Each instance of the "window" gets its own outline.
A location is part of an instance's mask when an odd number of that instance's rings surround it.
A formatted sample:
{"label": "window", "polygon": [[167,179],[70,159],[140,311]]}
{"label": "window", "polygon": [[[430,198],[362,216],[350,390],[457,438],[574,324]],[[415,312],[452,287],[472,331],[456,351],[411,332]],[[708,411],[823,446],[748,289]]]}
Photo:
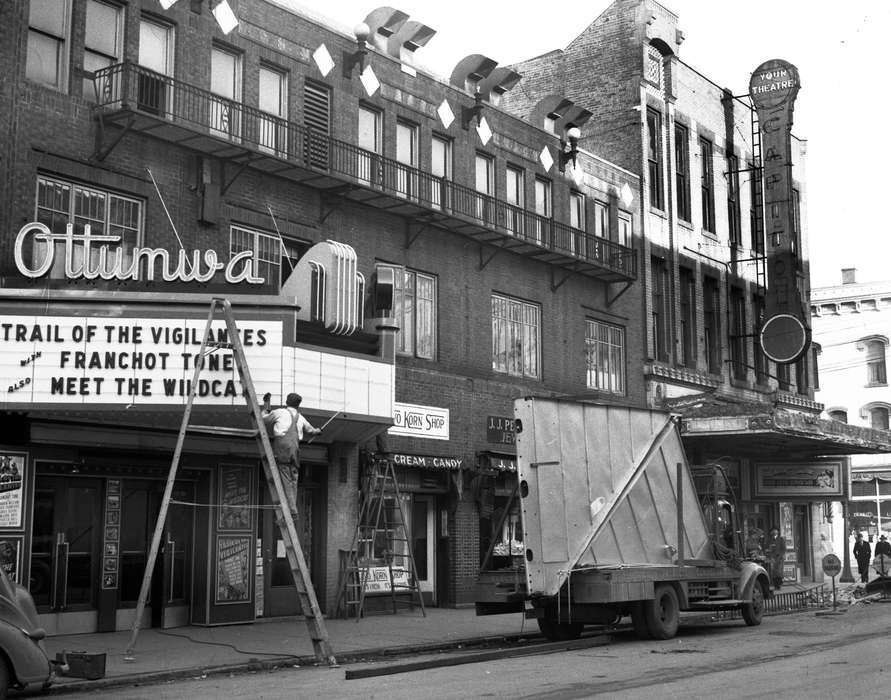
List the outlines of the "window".
{"label": "window", "polygon": [[647,46],[646,71],[646,79],[661,89],[663,86],[664,71],[663,66],[663,57],[661,53],[654,45]]}
{"label": "window", "polygon": [[544,243],[549,244],[550,219],[553,215],[552,206],[552,182],[536,176],[535,183],[535,201],[534,203],[536,215],[534,237],[535,241],[540,244]]}
{"label": "window", "polygon": [[623,328],[614,325],[587,319],[585,343],[587,370],[587,387],[618,395],[625,395],[625,333]]}
{"label": "window", "polygon": [[819,357],[822,352],[821,344],[812,342],[811,345],[811,350],[813,373],[813,382],[812,382],[814,390],[818,391],[820,390],[819,367]]}
{"label": "window", "polygon": [[436,313],[437,301],[436,296],[437,282],[436,277],[417,271],[396,267],[394,271],[394,308],[393,312],[395,323],[399,328],[396,341],[396,352],[425,359],[435,359],[437,318]]}
{"label": "window", "polygon": [[889,408],[882,406],[870,408],[869,413],[870,427],[874,429],[887,430],[889,429]]}
{"label": "window", "polygon": [[705,346],[705,354],[709,373],[717,374],[721,372],[720,318],[720,295],[718,279],[710,277],[703,277],[703,284],[704,340]]}
{"label": "window", "polygon": [[598,200],[594,200],[593,205],[593,231],[595,236],[606,239],[610,239],[609,212],[609,207],[607,203]]}
{"label": "window", "polygon": [[791,387],[791,377],[789,365],[784,363],[778,363],[776,372],[778,383],[778,389],[785,391],[789,391]]}
{"label": "window", "polygon": [[694,272],[688,268],[680,267],[679,271],[680,297],[680,337],[679,360],[682,365],[689,368],[695,368],[697,354],[696,307],[696,288]]}
{"label": "window", "polygon": [[172,112],[172,85],[164,76],[171,77],[173,73],[173,29],[169,26],[144,18],[140,22],[138,62],[140,66],[153,72],[139,71],[137,83],[137,106],[139,110],[159,115],[164,115]]}
{"label": "window", "polygon": [[701,185],[702,229],[714,233],[715,229],[714,186],[712,159],[713,147],[711,142],[704,138],[699,138],[700,151]]}
{"label": "window", "polygon": [[[120,237],[120,243],[109,242],[106,247],[109,251],[106,261],[107,268],[113,268],[119,260],[111,251],[117,250],[121,269],[127,271],[133,263],[133,250],[142,244],[143,206],[141,201],[91,187],[48,177],[38,177],[37,190],[36,220],[45,225],[54,233],[64,234],[68,223],[73,224],[75,235],[82,235],[86,226],[90,226],[92,235],[106,235]],[[75,245],[72,263],[75,270],[88,262],[92,270],[98,267],[100,261],[99,248],[91,248],[90,261],[85,260],[83,245]],[[54,246],[55,258],[49,274],[52,279],[65,279],[65,254],[63,246]],[[35,241],[32,253],[35,266],[44,260],[47,253],[47,243]]]}
{"label": "window", "polygon": [[506,374],[537,379],[540,378],[540,306],[502,295],[492,294],[492,305],[493,371]]}
{"label": "window", "polygon": [[882,340],[871,340],[866,343],[867,386],[883,386],[887,384],[885,349],[886,343]]}
{"label": "window", "polygon": [[506,172],[506,201],[508,205],[506,215],[506,228],[512,233],[519,236],[523,236],[524,230],[525,186],[525,173],[523,169],[512,165],[507,165]]}
{"label": "window", "polygon": [[475,214],[477,219],[487,224],[494,224],[494,203],[492,199],[494,192],[494,159],[487,154],[477,153],[475,161],[475,189],[480,196],[475,197]]}
{"label": "window", "polygon": [[763,254],[764,248],[762,209],[763,206],[760,198],[761,192],[761,182],[760,184],[761,171],[755,169],[753,162],[749,162],[750,174],[750,225],[751,245],[752,251],[759,254]]}
{"label": "window", "polygon": [[584,250],[584,236],[577,231],[586,231],[586,201],[583,194],[575,191],[570,191],[570,227],[576,231],[570,232],[569,251],[574,254]]}
{"label": "window", "polygon": [[433,134],[432,141],[431,168],[432,180],[431,203],[437,209],[444,207],[448,208],[449,192],[447,184],[452,178],[452,143],[449,139]]}
{"label": "window", "polygon": [[840,409],[829,410],[828,414],[830,419],[843,423],[848,423],[848,418],[847,411]]}
{"label": "window", "polygon": [[745,380],[747,375],[746,339],[747,341],[746,325],[745,298],[741,289],[734,287],[730,290],[729,346],[731,363],[734,379]]}
{"label": "window", "polygon": [[739,181],[739,161],[737,156],[733,154],[728,154],[727,159],[728,176],[727,179],[727,200],[729,235],[729,241],[732,246],[742,246],[741,220],[741,211],[739,193],[740,184]]}
{"label": "window", "polygon": [[357,174],[358,178],[367,184],[382,185],[382,162],[380,156],[382,152],[382,116],[380,111],[360,104],[358,112],[358,132],[357,145],[362,150],[358,153]]}
{"label": "window", "polygon": [[662,149],[662,114],[655,110],[648,107],[647,112],[648,158],[648,178],[650,206],[660,210],[664,208],[662,173],[663,162]]}
{"label": "window", "polygon": [[632,246],[632,238],[633,230],[632,217],[630,213],[620,210],[618,213],[618,243],[629,248]]}
{"label": "window", "polygon": [[396,124],[396,149],[397,175],[396,189],[398,194],[403,197],[417,199],[418,185],[418,175],[417,171],[418,161],[418,126],[401,120]]}
{"label": "window", "polygon": [[240,140],[241,128],[241,57],[234,53],[215,46],[211,53],[211,91],[217,97],[210,102],[210,129],[214,135],[236,141]]}
{"label": "window", "polygon": [[67,90],[68,62],[68,43],[70,12],[70,0],[31,0],[29,10],[29,24],[26,65],[26,78],[63,91]]}
{"label": "window", "polygon": [[668,361],[670,357],[669,329],[671,325],[669,317],[669,276],[667,262],[661,257],[651,257],[652,268],[651,332],[653,339],[654,358],[660,361]]}
{"label": "window", "polygon": [[674,145],[675,161],[675,170],[677,209],[678,218],[685,221],[691,221],[691,198],[689,174],[689,131],[684,125],[675,123],[674,131],[675,139]]}
{"label": "window", "polygon": [[281,244],[277,235],[234,225],[230,229],[230,256],[248,250],[253,252],[253,274],[264,279],[266,284],[273,283],[283,275],[282,265]]}
{"label": "window", "polygon": [[328,169],[329,151],[331,93],[327,86],[307,80],[304,84],[304,124],[307,128],[304,157],[307,164],[320,169]]}
{"label": "window", "polygon": [[[97,0],[89,0],[86,7],[86,23],[85,28],[83,70],[91,73],[120,62],[122,54],[123,12],[122,7]],[[92,101],[98,99],[92,76],[85,75],[83,79],[83,98]],[[112,100],[113,88],[111,76],[107,76],[101,87],[101,92],[98,96],[100,104]]]}
{"label": "window", "polygon": [[261,150],[283,157],[287,157],[287,94],[287,75],[282,71],[272,67],[261,65],[259,69],[259,99],[258,104],[260,111],[270,116],[260,116],[258,123],[259,132],[258,137],[258,143]]}
{"label": "window", "polygon": [[807,353],[795,362],[796,380],[796,389],[798,394],[803,395],[807,395],[809,382],[807,358]]}

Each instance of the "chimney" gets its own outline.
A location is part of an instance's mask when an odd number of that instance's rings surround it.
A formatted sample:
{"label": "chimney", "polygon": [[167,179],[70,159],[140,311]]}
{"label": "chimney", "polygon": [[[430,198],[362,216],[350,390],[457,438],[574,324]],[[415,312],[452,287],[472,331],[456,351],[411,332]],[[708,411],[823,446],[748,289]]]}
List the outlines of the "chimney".
{"label": "chimney", "polygon": [[856,268],[842,268],[842,285],[855,284],[856,282]]}

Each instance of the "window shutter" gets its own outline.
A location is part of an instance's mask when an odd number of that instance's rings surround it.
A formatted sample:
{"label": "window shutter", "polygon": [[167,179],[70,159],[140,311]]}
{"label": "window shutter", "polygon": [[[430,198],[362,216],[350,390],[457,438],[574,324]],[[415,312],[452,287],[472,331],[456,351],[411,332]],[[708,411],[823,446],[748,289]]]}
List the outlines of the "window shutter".
{"label": "window shutter", "polygon": [[304,87],[304,123],[307,128],[305,140],[304,157],[308,165],[318,168],[328,169],[329,158],[330,114],[331,93],[327,86],[306,81]]}

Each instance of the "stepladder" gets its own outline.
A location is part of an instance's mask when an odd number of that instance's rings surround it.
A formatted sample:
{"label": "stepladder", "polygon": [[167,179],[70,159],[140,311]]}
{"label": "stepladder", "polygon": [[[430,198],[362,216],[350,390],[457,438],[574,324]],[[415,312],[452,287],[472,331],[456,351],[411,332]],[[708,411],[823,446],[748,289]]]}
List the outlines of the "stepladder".
{"label": "stepladder", "polygon": [[400,608],[417,608],[426,616],[412,541],[406,516],[406,506],[399,488],[393,461],[387,454],[372,454],[366,459],[356,529],[350,549],[341,553],[340,583],[336,610],[339,617],[360,619],[366,612],[366,606],[372,596],[385,604],[376,606],[376,610],[398,612]]}
{"label": "stepladder", "polygon": [[[186,439],[200,377],[208,355],[215,352],[231,352],[252,425],[249,431],[255,438],[260,462],[269,491],[269,500],[279,529],[298,598],[300,614],[305,620],[317,662],[335,666],[337,662],[332,650],[324,620],[312,583],[308,566],[299,539],[280,470],[275,459],[270,438],[267,431],[231,304],[224,298],[212,298],[204,334],[194,367],[193,377],[180,428],[149,552],[125,659],[132,659],[140,624],[150,590],[152,574],[159,550],[175,481]],[[225,340],[219,340],[220,335],[211,331],[221,320],[225,323]]]}

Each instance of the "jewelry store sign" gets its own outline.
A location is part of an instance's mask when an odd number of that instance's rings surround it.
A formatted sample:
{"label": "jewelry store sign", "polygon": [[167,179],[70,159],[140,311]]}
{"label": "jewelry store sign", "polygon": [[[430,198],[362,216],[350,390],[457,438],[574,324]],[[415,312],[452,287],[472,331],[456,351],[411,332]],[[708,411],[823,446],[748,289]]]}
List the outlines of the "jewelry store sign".
{"label": "jewelry store sign", "polygon": [[394,403],[394,425],[388,430],[387,434],[449,441],[449,409],[445,408],[398,403]]}

